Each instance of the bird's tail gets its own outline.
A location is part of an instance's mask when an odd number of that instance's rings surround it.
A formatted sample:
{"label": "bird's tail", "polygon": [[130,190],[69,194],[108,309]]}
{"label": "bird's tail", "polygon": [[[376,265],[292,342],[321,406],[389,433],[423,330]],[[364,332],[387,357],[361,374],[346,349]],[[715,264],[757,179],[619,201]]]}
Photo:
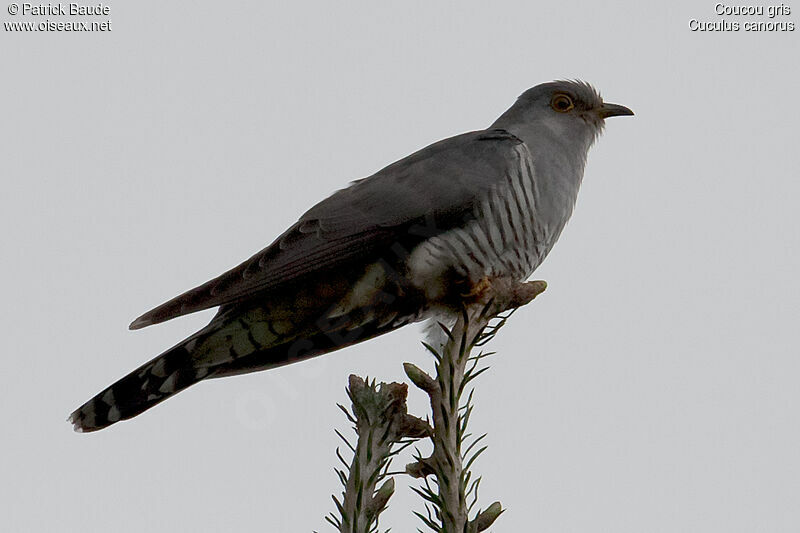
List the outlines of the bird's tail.
{"label": "bird's tail", "polygon": [[418,319],[420,315],[404,310],[386,310],[363,306],[347,310],[347,314],[327,314],[320,319],[313,303],[304,308],[289,296],[286,302],[273,303],[271,310],[261,306],[244,309],[235,309],[228,314],[221,312],[208,326],[105,389],[70,415],[69,419],[76,431],[85,432],[100,430],[119,421],[132,418],[197,382],[206,378],[230,376],[273,368],[330,352],[382,334]]}
{"label": "bird's tail", "polygon": [[77,432],[89,432],[102,429],[119,421],[134,417],[202,379],[210,373],[206,367],[198,367],[193,363],[188,347],[194,338],[190,338],[160,355],[99,393],[71,414],[69,420]]}

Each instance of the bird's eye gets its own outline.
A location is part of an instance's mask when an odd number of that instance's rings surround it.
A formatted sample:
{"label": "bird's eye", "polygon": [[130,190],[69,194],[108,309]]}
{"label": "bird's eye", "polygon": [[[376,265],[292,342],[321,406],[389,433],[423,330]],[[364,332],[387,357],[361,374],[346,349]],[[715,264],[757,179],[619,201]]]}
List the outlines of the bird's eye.
{"label": "bird's eye", "polygon": [[556,94],[551,101],[551,107],[555,110],[562,113],[567,112],[573,108],[574,104],[572,100],[568,95],[564,94]]}

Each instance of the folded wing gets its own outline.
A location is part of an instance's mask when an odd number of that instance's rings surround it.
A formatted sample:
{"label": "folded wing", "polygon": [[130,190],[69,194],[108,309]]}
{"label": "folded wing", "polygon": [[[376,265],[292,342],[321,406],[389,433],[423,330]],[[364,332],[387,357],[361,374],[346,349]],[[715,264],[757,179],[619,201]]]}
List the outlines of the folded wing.
{"label": "folded wing", "polygon": [[334,194],[313,207],[273,243],[233,269],[172,299],[139,317],[129,327],[137,329],[208,308],[240,302],[264,296],[279,285],[301,281],[305,277],[381,254],[396,243],[411,247],[427,238],[462,224],[472,216],[477,201],[509,172],[516,161],[513,148],[520,140],[501,129],[462,134],[433,144]]}

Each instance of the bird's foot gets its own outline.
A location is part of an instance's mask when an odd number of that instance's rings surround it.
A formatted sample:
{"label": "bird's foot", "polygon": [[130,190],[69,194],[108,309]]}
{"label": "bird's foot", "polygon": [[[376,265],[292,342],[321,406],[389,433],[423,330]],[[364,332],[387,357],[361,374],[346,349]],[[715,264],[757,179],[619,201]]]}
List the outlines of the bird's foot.
{"label": "bird's foot", "polygon": [[488,277],[485,276],[470,286],[469,291],[465,293],[461,293],[462,298],[469,301],[482,301],[488,296],[492,288],[492,283]]}

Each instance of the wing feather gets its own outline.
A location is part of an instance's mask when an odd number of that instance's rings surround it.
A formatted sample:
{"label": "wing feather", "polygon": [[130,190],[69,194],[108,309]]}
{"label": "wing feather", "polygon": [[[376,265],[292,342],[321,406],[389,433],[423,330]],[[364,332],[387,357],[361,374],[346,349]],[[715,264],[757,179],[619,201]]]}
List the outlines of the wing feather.
{"label": "wing feather", "polygon": [[514,164],[513,147],[522,141],[503,130],[491,130],[468,133],[440,141],[390,165],[371,176],[355,182],[312,207],[290,228],[270,245],[228,272],[180,295],[137,318],[129,327],[136,329],[208,308],[263,297],[279,285],[299,281],[304,277],[380,255],[398,241],[412,246],[424,239],[463,223],[472,213],[477,200],[502,179],[509,167]]}

